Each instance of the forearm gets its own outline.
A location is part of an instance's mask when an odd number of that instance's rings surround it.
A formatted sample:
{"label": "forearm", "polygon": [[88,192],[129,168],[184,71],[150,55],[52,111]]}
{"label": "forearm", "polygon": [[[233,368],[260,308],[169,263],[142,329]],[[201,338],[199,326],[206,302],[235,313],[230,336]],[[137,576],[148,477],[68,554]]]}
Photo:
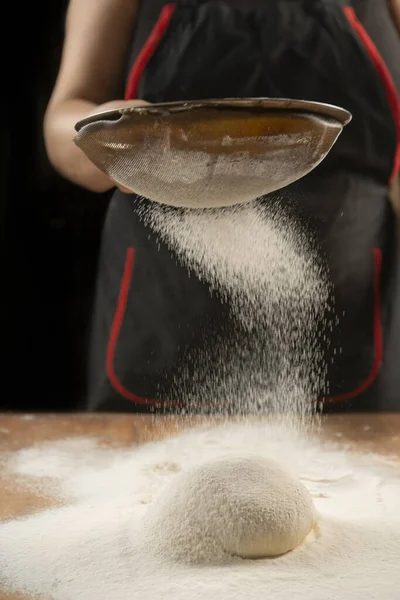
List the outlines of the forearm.
{"label": "forearm", "polygon": [[400,0],[387,0],[389,1],[389,5],[393,20],[399,34],[400,36]]}
{"label": "forearm", "polygon": [[124,104],[122,100],[126,65],[129,53],[130,41],[140,0],[69,0],[63,49],[59,73],[47,109],[44,122],[44,136],[49,160],[58,172],[68,179],[88,189],[98,192],[103,192],[114,186],[113,182],[93,164],[74,143],[76,122],[92,113],[118,107]]}
{"label": "forearm", "polygon": [[63,176],[73,182],[94,192],[103,192],[113,187],[112,181],[94,165],[76,145],[73,141],[76,134],[75,125],[79,120],[96,111],[97,105],[89,101],[77,99],[72,99],[61,102],[55,106],[50,106],[46,114],[44,128],[47,153],[50,161],[54,168]]}

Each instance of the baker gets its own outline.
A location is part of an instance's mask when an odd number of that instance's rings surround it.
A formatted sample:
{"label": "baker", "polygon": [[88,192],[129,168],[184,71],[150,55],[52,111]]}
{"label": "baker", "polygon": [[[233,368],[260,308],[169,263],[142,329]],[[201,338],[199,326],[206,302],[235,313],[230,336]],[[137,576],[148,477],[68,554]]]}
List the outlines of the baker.
{"label": "baker", "polygon": [[[329,346],[322,348],[329,366],[326,384],[320,387],[319,399],[327,409],[400,410],[400,262],[395,210],[389,199],[400,169],[399,36],[399,2],[359,1],[345,7],[339,0],[181,0],[166,5],[162,0],[70,0],[61,67],[46,113],[44,131],[49,158],[58,171],[73,182],[100,193],[116,186],[74,146],[75,123],[89,114],[126,105],[182,100],[231,97],[268,97],[297,98],[335,104],[351,111],[353,118],[327,158],[314,172],[279,193],[287,194],[294,218],[305,223],[316,237],[334,285],[334,309],[339,320]],[[135,211],[135,198],[118,188],[112,197],[104,227],[100,257],[90,356],[88,408],[98,410],[149,410],[179,401],[179,380],[199,365],[190,364],[192,349],[234,327],[227,305],[211,294],[206,283],[189,274]]]}

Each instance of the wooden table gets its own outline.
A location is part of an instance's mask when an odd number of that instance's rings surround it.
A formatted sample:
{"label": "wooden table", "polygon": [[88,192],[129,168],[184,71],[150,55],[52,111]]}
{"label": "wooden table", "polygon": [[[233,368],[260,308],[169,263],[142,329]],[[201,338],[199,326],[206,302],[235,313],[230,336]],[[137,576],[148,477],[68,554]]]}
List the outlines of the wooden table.
{"label": "wooden table", "polygon": [[[206,418],[100,414],[26,415],[0,414],[0,521],[28,514],[54,505],[54,499],[35,496],[33,491],[20,486],[6,472],[1,460],[1,453],[13,452],[40,442],[81,436],[96,437],[104,446],[115,447],[124,447],[156,440],[175,434],[184,429],[204,422]],[[319,435],[325,439],[334,440],[360,452],[372,452],[398,458],[400,463],[400,413],[392,414],[362,414],[330,415],[323,418]],[[7,595],[3,592],[0,596],[1,600],[21,600],[26,597],[19,595]]]}

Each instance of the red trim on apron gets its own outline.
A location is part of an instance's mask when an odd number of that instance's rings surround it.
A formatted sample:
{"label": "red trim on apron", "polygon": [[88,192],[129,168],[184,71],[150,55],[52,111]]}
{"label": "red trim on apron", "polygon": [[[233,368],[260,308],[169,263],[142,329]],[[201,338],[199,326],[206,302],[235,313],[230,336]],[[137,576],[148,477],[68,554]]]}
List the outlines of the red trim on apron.
{"label": "red trim on apron", "polygon": [[373,323],[374,345],[374,358],[372,367],[368,376],[362,384],[352,391],[340,395],[332,398],[324,399],[324,403],[341,402],[353,399],[368,389],[375,380],[379,372],[382,363],[383,353],[383,340],[381,320],[381,303],[380,282],[382,263],[382,251],[379,249],[373,249],[374,261],[374,306]]}
{"label": "red trim on apron", "polygon": [[[124,317],[134,265],[135,250],[132,246],[127,249],[124,268],[117,305],[111,329],[107,351],[106,364],[107,374],[112,385],[117,392],[126,399],[139,404],[150,405],[162,404],[166,406],[171,406],[171,404],[153,400],[141,398],[127,389],[119,380],[115,372],[114,365],[115,351]],[[323,402],[328,403],[348,401],[355,398],[368,389],[376,379],[382,363],[383,353],[383,340],[381,320],[381,302],[380,283],[382,264],[382,251],[374,248],[373,252],[374,262],[374,305],[373,324],[374,344],[374,358],[370,373],[363,383],[353,390],[332,398],[323,399]]]}
{"label": "red trim on apron", "polygon": [[346,6],[343,10],[351,26],[363,44],[370,58],[376,69],[385,89],[395,125],[397,137],[397,147],[394,159],[393,169],[388,183],[392,184],[396,176],[400,171],[400,98],[398,94],[394,83],[390,73],[380,53],[367,32],[357,17],[353,8]]}
{"label": "red trim on apron", "polygon": [[127,249],[123,275],[121,282],[117,305],[111,328],[108,345],[106,359],[106,371],[111,384],[119,394],[129,401],[144,405],[154,405],[159,403],[156,401],[142,398],[131,392],[120,382],[115,372],[114,363],[115,353],[120,331],[124,318],[133,270],[135,257],[135,248],[131,247]]}
{"label": "red trim on apron", "polygon": [[177,5],[174,3],[166,4],[162,9],[159,17],[143,47],[136,59],[132,67],[128,80],[125,93],[125,100],[136,99],[139,86],[140,80],[147,66],[158,47],[169,26],[172,17]]}

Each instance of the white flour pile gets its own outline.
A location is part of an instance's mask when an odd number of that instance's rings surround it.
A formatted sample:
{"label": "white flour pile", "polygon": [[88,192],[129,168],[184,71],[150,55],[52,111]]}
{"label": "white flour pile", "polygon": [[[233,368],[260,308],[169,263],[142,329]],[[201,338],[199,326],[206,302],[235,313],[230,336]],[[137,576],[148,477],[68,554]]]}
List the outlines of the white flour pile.
{"label": "white flour pile", "polygon": [[144,517],[139,531],[144,537],[153,539],[153,550],[163,558],[189,564],[221,564],[235,556],[243,558],[255,558],[276,557],[296,548],[310,537],[315,540],[315,511],[312,498],[301,481],[275,461],[262,456],[246,453],[203,460],[175,477]]}
{"label": "white flour pile", "polygon": [[244,413],[255,412],[294,410],[304,414],[315,408],[315,402],[325,384],[326,371],[322,347],[327,341],[322,340],[329,315],[328,299],[331,291],[324,267],[309,233],[287,213],[288,200],[280,202],[271,199],[218,210],[203,210],[177,209],[146,203],[138,206],[143,219],[174,252],[178,259],[208,285],[212,293],[219,296],[230,312],[232,320],[230,331],[224,333],[218,338],[208,340],[209,351],[192,351],[187,361],[196,368],[180,375],[176,393],[177,397],[186,399],[189,406],[196,407],[196,397],[213,398],[216,410],[227,404]]}
{"label": "white flour pile", "polygon": [[[122,451],[100,449],[95,440],[73,440],[31,448],[8,458],[8,469],[20,484],[57,489],[66,506],[0,525],[0,589],[39,594],[47,600],[183,600],[292,600],[297,598],[314,600],[398,600],[400,585],[400,480],[399,465],[373,456],[358,457],[331,447],[325,447],[277,426],[255,425],[227,425],[219,428],[195,430],[161,442]],[[276,559],[246,560],[222,555],[220,563],[187,565],[161,557],[158,548],[163,530],[155,537],[143,535],[142,521],[150,507],[155,507],[162,492],[181,470],[198,464],[199,460],[236,455],[244,452],[277,459],[297,474],[312,496],[318,516],[318,538],[314,541]],[[193,538],[193,554],[197,547]]]}

